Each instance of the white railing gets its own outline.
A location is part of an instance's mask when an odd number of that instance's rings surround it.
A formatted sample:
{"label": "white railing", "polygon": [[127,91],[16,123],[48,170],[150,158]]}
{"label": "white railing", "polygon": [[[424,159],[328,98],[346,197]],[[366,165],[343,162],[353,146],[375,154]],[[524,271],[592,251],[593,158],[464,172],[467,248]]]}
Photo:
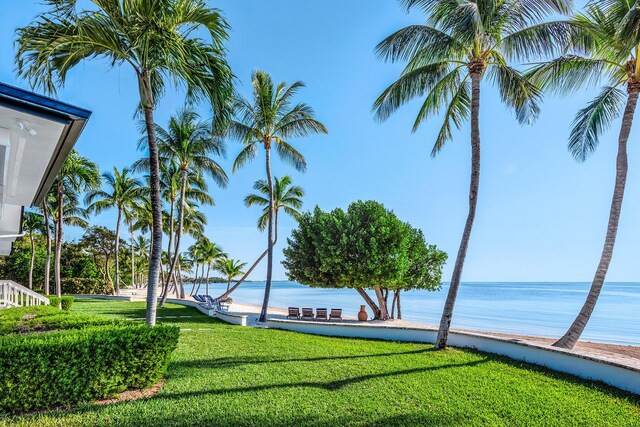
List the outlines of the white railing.
{"label": "white railing", "polygon": [[20,307],[24,306],[45,305],[49,305],[49,299],[15,282],[8,280],[0,280],[0,308]]}

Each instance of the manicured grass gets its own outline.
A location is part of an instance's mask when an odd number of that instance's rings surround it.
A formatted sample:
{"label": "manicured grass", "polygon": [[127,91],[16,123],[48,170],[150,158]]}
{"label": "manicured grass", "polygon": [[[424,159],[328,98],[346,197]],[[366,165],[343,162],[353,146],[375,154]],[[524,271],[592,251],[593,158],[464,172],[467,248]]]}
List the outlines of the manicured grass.
{"label": "manicured grass", "polygon": [[[433,351],[430,345],[321,337],[273,330],[231,326],[201,315],[192,308],[170,305],[159,312],[159,316],[195,316],[190,318],[164,319],[159,321],[177,324],[182,328],[179,346],[173,355],[164,389],[152,399],[102,406],[83,405],[73,410],[1,420],[0,425],[67,426],[187,426],[254,425],[258,426],[355,425],[417,425],[466,426],[483,425],[526,426],[537,425],[640,426],[640,398],[614,389],[492,355],[464,350]],[[131,318],[144,316],[144,303],[77,300],[72,311]]]}

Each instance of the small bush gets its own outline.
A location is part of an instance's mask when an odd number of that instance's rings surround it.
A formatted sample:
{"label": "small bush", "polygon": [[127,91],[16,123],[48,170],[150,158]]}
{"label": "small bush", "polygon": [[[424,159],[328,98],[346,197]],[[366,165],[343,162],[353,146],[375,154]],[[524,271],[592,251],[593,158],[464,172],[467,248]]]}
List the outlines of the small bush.
{"label": "small bush", "polygon": [[89,278],[64,278],[61,280],[62,288],[62,293],[67,294],[113,294],[113,287],[108,283],[101,279]]}
{"label": "small bush", "polygon": [[15,413],[93,400],[108,397],[130,388],[143,388],[153,385],[166,370],[170,353],[176,348],[180,329],[174,326],[163,325],[152,327],[141,326],[103,326],[84,329],[43,334],[15,335],[0,337],[0,391],[0,412]]}

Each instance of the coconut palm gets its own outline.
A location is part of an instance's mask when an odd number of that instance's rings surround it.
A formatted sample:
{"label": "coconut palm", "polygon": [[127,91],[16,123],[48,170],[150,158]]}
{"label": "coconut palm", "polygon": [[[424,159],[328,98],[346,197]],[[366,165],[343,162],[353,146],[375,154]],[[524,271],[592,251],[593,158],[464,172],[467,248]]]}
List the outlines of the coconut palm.
{"label": "coconut palm", "polygon": [[[304,191],[301,186],[292,185],[290,176],[286,175],[281,178],[274,177],[274,191],[273,196],[274,204],[274,236],[273,245],[277,244],[278,236],[278,219],[280,208],[295,219],[298,219],[301,215],[299,211],[303,203]],[[257,192],[246,197],[244,201],[246,206],[250,207],[255,205],[263,207],[262,215],[258,218],[258,227],[261,231],[265,230],[268,224],[269,206],[269,188],[266,180],[259,180],[254,183],[254,188]],[[261,255],[240,279],[229,289],[218,298],[226,298],[241,285],[248,276],[263,258],[268,254],[265,250]]]}
{"label": "coconut palm", "polygon": [[88,193],[85,199],[85,203],[89,205],[88,210],[91,212],[100,213],[107,209],[116,208],[117,214],[115,240],[115,283],[116,295],[119,295],[120,278],[119,271],[119,253],[120,231],[122,218],[126,211],[134,210],[144,193],[143,184],[141,180],[131,175],[131,171],[127,167],[120,171],[114,166],[113,173],[107,172],[102,174],[103,181],[107,184],[107,189],[103,190],[94,190]]}
{"label": "coconut palm", "polygon": [[209,279],[210,275],[211,267],[217,265],[221,260],[226,258],[227,256],[218,245],[212,242],[207,239],[202,239],[200,248],[201,252],[200,254],[201,256],[200,263],[207,266],[207,271],[205,280],[206,286],[206,295],[209,295]]}
{"label": "coconut palm", "polygon": [[33,212],[24,212],[22,222],[22,228],[23,232],[26,232],[30,242],[31,250],[28,279],[28,285],[29,289],[33,289],[33,274],[35,258],[35,246],[34,235],[37,233],[44,232],[45,226],[44,218],[40,214]]}
{"label": "coconut palm", "polygon": [[517,119],[522,123],[531,123],[538,115],[539,90],[518,70],[508,65],[508,60],[528,59],[531,55],[550,55],[555,53],[559,45],[567,39],[568,29],[572,26],[567,22],[542,22],[549,14],[570,12],[570,0],[490,0],[486,3],[467,0],[402,0],[401,4],[408,9],[419,8],[428,14],[426,24],[408,26],[394,33],[378,44],[376,50],[379,57],[387,61],[407,63],[399,78],[383,91],[373,106],[377,120],[386,120],[400,107],[416,98],[424,96],[424,100],[413,125],[413,131],[432,116],[444,113],[444,119],[431,153],[434,157],[452,137],[452,127],[460,128],[470,117],[471,125],[471,176],[468,213],[437,337],[436,348],[445,348],[476,210],[480,170],[480,140],[479,117],[481,81],[488,81],[497,85],[501,100],[515,111]]}
{"label": "coconut palm", "polygon": [[[82,10],[76,0],[47,0],[51,8],[30,25],[17,30],[17,67],[19,75],[28,78],[33,86],[43,88],[51,93],[64,84],[68,72],[85,59],[100,58],[112,68],[127,63],[135,73],[139,86],[140,109],[143,113],[149,149],[150,169],[150,190],[153,218],[153,244],[150,257],[146,320],[148,325],[155,325],[157,288],[162,249],[162,206],[160,194],[158,150],[155,131],[154,112],[157,103],[169,82],[185,87],[190,102],[208,98],[221,121],[232,90],[232,75],[224,57],[223,43],[227,38],[227,23],[217,10],[207,5],[204,0],[92,0],[90,7]],[[209,41],[202,39],[207,33]]]}
{"label": "coconut palm", "polygon": [[55,197],[50,190],[46,195],[39,209],[42,211],[45,226],[44,228],[46,240],[46,255],[45,260],[44,283],[43,287],[45,295],[49,295],[50,291],[50,272],[51,260],[52,244],[50,214],[50,206],[54,201]]}
{"label": "coconut palm", "polygon": [[235,260],[230,258],[225,258],[218,261],[216,265],[216,269],[220,272],[226,277],[227,281],[227,292],[229,291],[232,280],[236,277],[245,273],[241,270],[247,265],[239,260]]}
{"label": "coconut palm", "polygon": [[628,168],[627,145],[640,90],[640,62],[637,57],[640,50],[640,21],[635,4],[614,0],[590,2],[585,11],[573,19],[579,29],[567,45],[568,53],[532,69],[529,74],[542,88],[553,90],[559,93],[570,93],[582,87],[604,82],[604,86],[596,97],[577,113],[570,133],[568,145],[570,151],[576,160],[585,161],[598,147],[601,134],[622,115],[618,144],[615,183],[605,239],[599,262],[586,300],[577,316],[567,331],[554,345],[571,350],[582,334],[594,309],[603,286],[613,253],[625,189]]}
{"label": "coconut palm", "polygon": [[257,156],[259,147],[264,148],[266,165],[266,180],[269,190],[268,241],[267,250],[267,273],[264,299],[259,321],[264,322],[266,317],[272,278],[274,234],[274,200],[271,164],[271,147],[275,149],[281,159],[287,162],[300,172],[306,170],[306,162],[303,156],[289,144],[290,139],[320,133],[327,133],[325,126],[314,118],[313,108],[304,103],[292,105],[293,97],[304,85],[299,81],[289,85],[283,82],[276,87],[268,73],[261,71],[255,71],[252,76],[253,102],[239,96],[234,99],[235,120],[231,121],[229,130],[231,135],[241,141],[244,147],[235,160],[233,167],[234,171],[242,167]]}
{"label": "coconut palm", "polygon": [[[75,216],[79,211],[77,205],[77,195],[80,193],[93,190],[100,187],[101,180],[97,164],[85,157],[79,155],[76,150],[72,150],[60,169],[52,187],[55,188],[56,193],[57,211],[55,251],[54,262],[54,275],[56,287],[59,297],[61,293],[60,260],[63,236],[63,224],[68,222],[65,218],[66,211],[70,208]],[[66,202],[68,201],[72,202],[70,207]],[[82,213],[82,216],[86,217],[86,213]]]}
{"label": "coconut palm", "polygon": [[177,114],[170,118],[167,129],[156,126],[159,148],[160,160],[164,162],[172,161],[177,163],[180,175],[180,186],[176,238],[174,255],[171,260],[168,275],[172,277],[178,258],[183,228],[184,209],[188,179],[192,176],[209,175],[220,187],[226,187],[228,180],[227,176],[222,167],[210,157],[215,156],[221,156],[225,154],[225,148],[221,138],[216,137],[212,134],[210,122],[201,121],[196,111],[182,108]]}

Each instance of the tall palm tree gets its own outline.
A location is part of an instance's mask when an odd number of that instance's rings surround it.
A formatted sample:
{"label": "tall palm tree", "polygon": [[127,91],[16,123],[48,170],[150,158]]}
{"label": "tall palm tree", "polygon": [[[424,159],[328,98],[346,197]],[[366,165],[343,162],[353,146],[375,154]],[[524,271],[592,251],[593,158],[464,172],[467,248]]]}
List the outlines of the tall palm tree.
{"label": "tall palm tree", "polygon": [[[288,214],[297,220],[301,215],[299,210],[302,206],[304,194],[302,187],[293,185],[290,177],[286,175],[281,178],[274,177],[274,191],[273,196],[274,204],[274,236],[273,245],[277,244],[278,236],[278,220],[280,208]],[[259,180],[254,183],[254,188],[258,193],[248,195],[244,201],[246,206],[250,207],[255,205],[263,207],[262,215],[258,218],[258,227],[262,232],[268,227],[269,203],[269,188],[266,180]],[[236,283],[218,298],[226,298],[241,285],[248,276],[263,258],[268,254],[266,250],[243,275]]]}
{"label": "tall palm tree", "polygon": [[235,120],[231,120],[229,130],[231,135],[240,140],[244,147],[235,160],[233,170],[237,170],[256,157],[260,145],[265,151],[266,180],[269,190],[269,213],[268,217],[267,274],[264,298],[259,321],[264,322],[266,317],[272,279],[274,232],[274,204],[273,183],[271,167],[271,147],[275,148],[281,159],[287,162],[300,171],[306,170],[306,161],[302,155],[288,143],[291,138],[301,137],[321,133],[328,133],[324,125],[314,118],[314,110],[305,103],[292,104],[293,98],[299,89],[303,87],[303,83],[299,81],[289,85],[283,82],[276,87],[268,73],[261,71],[255,71],[252,76],[253,102],[239,96],[234,99]]}
{"label": "tall palm tree", "polygon": [[22,230],[27,233],[30,243],[31,250],[28,279],[28,285],[29,289],[33,289],[33,274],[35,258],[35,246],[34,235],[40,232],[44,232],[45,225],[43,217],[39,214],[34,212],[24,212],[22,223]]}
{"label": "tall palm tree", "polygon": [[65,222],[65,198],[69,198],[70,201],[75,201],[77,206],[77,195],[82,192],[94,190],[100,186],[101,180],[97,164],[89,159],[80,155],[76,150],[72,150],[59,171],[53,185],[56,190],[57,212],[57,226],[55,246],[54,265],[54,274],[57,292],[59,297],[61,293],[60,260],[63,236],[63,225]]}
{"label": "tall palm tree", "polygon": [[508,59],[527,59],[532,55],[554,54],[559,44],[567,38],[568,22],[542,22],[549,14],[570,12],[570,0],[490,0],[484,3],[467,0],[400,0],[401,4],[408,10],[417,7],[427,14],[427,24],[408,26],[394,33],[378,44],[376,51],[381,59],[394,62],[402,61],[407,63],[399,78],[383,91],[373,106],[377,120],[386,120],[399,108],[415,98],[424,96],[424,101],[413,124],[413,132],[428,118],[444,112],[444,120],[431,153],[434,157],[452,137],[452,126],[458,128],[470,118],[471,124],[471,175],[469,195],[469,209],[437,337],[436,348],[445,348],[476,211],[480,170],[480,137],[479,118],[481,82],[488,80],[497,86],[502,101],[515,111],[517,119],[522,123],[531,123],[539,113],[539,90],[518,70],[508,65]]}
{"label": "tall palm tree", "polygon": [[49,295],[50,291],[50,275],[52,244],[50,214],[51,207],[50,206],[54,201],[55,197],[50,190],[46,195],[39,209],[42,211],[45,226],[44,228],[46,240],[46,256],[45,260],[44,283],[43,287],[45,295]]}
{"label": "tall palm tree", "polygon": [[206,265],[207,267],[207,271],[205,280],[206,286],[206,295],[209,295],[209,279],[210,275],[211,267],[217,265],[221,260],[226,258],[227,256],[218,245],[206,239],[201,240],[201,257],[200,261],[203,266]]}
{"label": "tall palm tree", "polygon": [[216,265],[216,269],[220,272],[226,277],[227,281],[227,292],[229,291],[232,280],[239,275],[244,274],[242,270],[247,264],[240,261],[229,258],[225,258],[218,261]]}
{"label": "tall palm tree", "polygon": [[120,278],[119,269],[119,253],[120,231],[122,218],[126,211],[135,209],[140,199],[144,195],[143,184],[141,180],[131,175],[131,171],[126,167],[120,171],[115,166],[112,173],[106,172],[101,175],[108,188],[104,190],[94,190],[88,193],[84,201],[89,205],[88,210],[91,212],[100,213],[107,209],[115,208],[117,212],[115,243],[115,283],[116,295],[119,295]]}
{"label": "tall palm tree", "polygon": [[[29,79],[33,86],[43,88],[51,93],[64,84],[68,71],[86,59],[101,58],[111,67],[127,64],[134,71],[138,81],[140,108],[143,113],[149,149],[151,199],[153,218],[153,244],[150,258],[146,321],[148,325],[155,325],[158,280],[162,249],[162,206],[160,194],[158,150],[155,131],[154,110],[168,82],[185,86],[189,100],[209,99],[221,122],[225,119],[224,111],[232,91],[232,74],[225,59],[224,43],[227,38],[227,23],[217,10],[207,5],[204,0],[93,0],[90,8],[80,9],[76,0],[49,0],[50,9],[30,25],[17,30],[17,60],[18,74]],[[201,37],[208,33],[208,42]]]}
{"label": "tall palm tree", "polygon": [[560,93],[570,93],[584,86],[604,82],[605,85],[595,99],[577,113],[570,133],[568,147],[576,160],[585,161],[595,150],[599,144],[601,134],[622,114],[622,119],[618,140],[615,181],[606,234],[599,262],[587,297],[577,316],[567,331],[554,345],[563,348],[572,349],[582,334],[594,309],[603,286],[612,257],[620,218],[628,171],[627,146],[640,90],[640,21],[635,4],[619,0],[605,1],[598,0],[589,3],[584,13],[575,16],[574,21],[578,30],[567,45],[568,53],[550,61],[534,67],[530,72],[531,77],[545,89],[550,89]]}
{"label": "tall palm tree", "polygon": [[222,139],[213,135],[210,122],[202,121],[196,112],[185,108],[170,118],[168,126],[166,130],[160,126],[156,126],[156,131],[158,138],[160,160],[164,162],[172,161],[177,163],[180,174],[180,187],[176,237],[174,254],[170,262],[168,276],[171,277],[176,266],[180,249],[184,216],[184,210],[187,186],[189,176],[196,175],[209,175],[220,187],[226,187],[228,180],[227,176],[223,169],[211,156],[223,156],[226,151]]}

